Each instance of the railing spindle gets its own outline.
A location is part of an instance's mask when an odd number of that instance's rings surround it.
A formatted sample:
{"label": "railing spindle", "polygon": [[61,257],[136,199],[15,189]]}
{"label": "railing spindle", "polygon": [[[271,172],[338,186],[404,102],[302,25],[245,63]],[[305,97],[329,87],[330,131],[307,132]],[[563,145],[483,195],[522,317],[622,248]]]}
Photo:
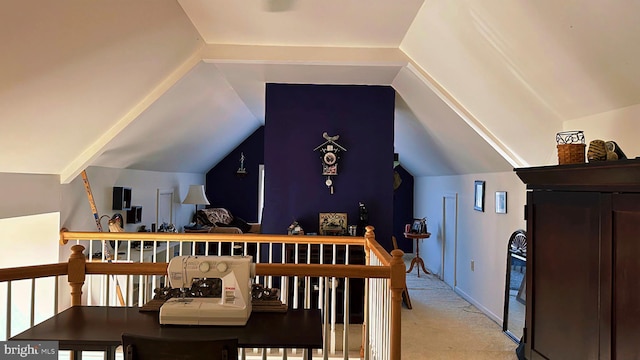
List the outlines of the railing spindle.
{"label": "railing spindle", "polygon": [[[293,292],[294,290],[293,299],[293,308],[296,309],[298,308],[299,288],[299,278],[296,274],[296,276],[294,276],[294,287]],[[299,246],[297,242],[294,246],[294,264],[299,264]]]}
{"label": "railing spindle", "polygon": [[[304,309],[309,309],[311,306],[311,280],[310,276],[305,276],[305,286],[304,305]],[[311,264],[311,244],[307,244],[307,264]]]}
{"label": "railing spindle", "polygon": [[[275,245],[271,242],[267,245],[269,246],[268,259],[268,263],[273,263],[273,245]],[[273,286],[273,278],[272,276],[268,276],[267,281],[267,285],[265,285],[269,288],[272,288]]]}
{"label": "railing spindle", "polygon": [[[349,319],[350,309],[349,305],[350,291],[350,279],[348,277],[344,277],[343,308],[343,359],[348,360],[349,356],[349,332],[350,324]],[[345,265],[349,265],[349,245],[345,245]]]}
{"label": "railing spindle", "polygon": [[6,304],[7,302],[6,321],[6,336],[7,338],[11,337],[11,327],[12,319],[11,315],[12,309],[12,303],[11,299],[12,293],[12,281],[10,280],[8,281],[7,282],[7,299]]}

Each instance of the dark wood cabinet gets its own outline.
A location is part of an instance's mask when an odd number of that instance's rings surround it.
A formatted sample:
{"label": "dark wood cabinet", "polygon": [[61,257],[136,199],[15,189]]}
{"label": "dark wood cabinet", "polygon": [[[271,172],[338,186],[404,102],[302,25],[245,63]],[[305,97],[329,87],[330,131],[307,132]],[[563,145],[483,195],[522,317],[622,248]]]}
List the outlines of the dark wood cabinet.
{"label": "dark wood cabinet", "polygon": [[616,359],[640,359],[640,288],[638,278],[640,274],[640,194],[613,194],[612,199],[612,233],[614,237],[613,255],[614,267],[612,287],[613,301],[611,331],[615,336],[611,344]]}
{"label": "dark wood cabinet", "polygon": [[516,173],[528,188],[526,209],[528,246],[527,261],[527,297],[525,328],[525,351],[527,359],[569,360],[574,359],[640,359],[640,292],[636,278],[640,271],[640,159],[609,162],[516,169]]}

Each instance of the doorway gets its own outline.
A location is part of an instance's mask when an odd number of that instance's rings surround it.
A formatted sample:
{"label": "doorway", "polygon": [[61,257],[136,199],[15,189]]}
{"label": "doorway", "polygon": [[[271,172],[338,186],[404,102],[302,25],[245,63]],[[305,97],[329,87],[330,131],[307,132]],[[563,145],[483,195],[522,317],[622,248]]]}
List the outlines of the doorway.
{"label": "doorway", "polygon": [[452,288],[454,289],[457,284],[456,280],[457,246],[457,217],[458,195],[457,193],[445,193],[442,199],[443,223],[442,246],[442,274],[441,279]]}

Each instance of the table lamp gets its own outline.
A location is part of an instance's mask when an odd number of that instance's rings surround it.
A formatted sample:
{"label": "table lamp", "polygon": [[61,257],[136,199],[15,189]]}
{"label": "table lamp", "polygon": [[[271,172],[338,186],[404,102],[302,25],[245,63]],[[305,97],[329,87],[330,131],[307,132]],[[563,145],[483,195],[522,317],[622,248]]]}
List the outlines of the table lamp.
{"label": "table lamp", "polygon": [[210,203],[207,198],[205,194],[204,185],[190,185],[188,192],[185,198],[182,203],[185,204],[195,204],[195,211],[197,212],[198,205],[209,205]]}

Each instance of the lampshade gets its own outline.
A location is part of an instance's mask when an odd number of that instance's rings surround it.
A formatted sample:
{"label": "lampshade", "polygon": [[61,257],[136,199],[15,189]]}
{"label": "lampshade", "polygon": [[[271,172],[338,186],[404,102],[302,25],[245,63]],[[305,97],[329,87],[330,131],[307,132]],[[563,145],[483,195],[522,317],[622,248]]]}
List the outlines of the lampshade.
{"label": "lampshade", "polygon": [[204,185],[190,185],[187,195],[183,201],[183,204],[207,205],[211,204],[210,203],[207,198],[205,194]]}

